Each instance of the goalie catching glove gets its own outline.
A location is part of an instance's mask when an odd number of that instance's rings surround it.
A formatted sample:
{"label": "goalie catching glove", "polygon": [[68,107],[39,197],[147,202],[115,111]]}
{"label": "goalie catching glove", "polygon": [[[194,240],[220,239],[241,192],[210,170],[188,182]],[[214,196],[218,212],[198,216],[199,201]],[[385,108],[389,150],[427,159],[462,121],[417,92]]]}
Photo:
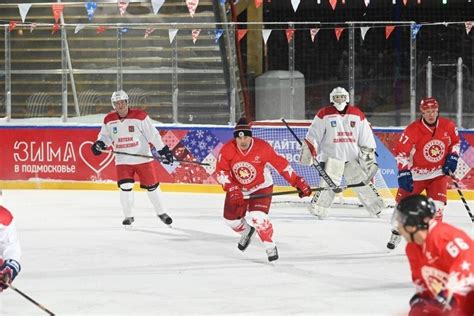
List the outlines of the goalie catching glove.
{"label": "goalie catching glove", "polygon": [[301,146],[300,159],[299,161],[301,165],[307,165],[309,166],[313,164],[313,160],[317,155],[316,149],[310,141],[306,139],[305,138]]}
{"label": "goalie catching glove", "polygon": [[299,197],[301,198],[312,195],[311,194],[311,188],[307,183],[302,177],[297,176],[293,182],[292,185],[294,187],[299,191]]}

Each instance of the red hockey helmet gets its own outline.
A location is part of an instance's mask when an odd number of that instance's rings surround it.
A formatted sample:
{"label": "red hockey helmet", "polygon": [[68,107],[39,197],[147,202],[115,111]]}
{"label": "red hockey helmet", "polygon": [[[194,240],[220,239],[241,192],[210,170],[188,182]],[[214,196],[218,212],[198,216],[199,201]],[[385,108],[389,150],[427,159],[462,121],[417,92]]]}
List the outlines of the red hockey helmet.
{"label": "red hockey helmet", "polygon": [[428,97],[430,98],[425,98],[421,100],[420,105],[420,110],[423,111],[430,109],[438,109],[439,107],[439,105],[436,99],[432,97]]}

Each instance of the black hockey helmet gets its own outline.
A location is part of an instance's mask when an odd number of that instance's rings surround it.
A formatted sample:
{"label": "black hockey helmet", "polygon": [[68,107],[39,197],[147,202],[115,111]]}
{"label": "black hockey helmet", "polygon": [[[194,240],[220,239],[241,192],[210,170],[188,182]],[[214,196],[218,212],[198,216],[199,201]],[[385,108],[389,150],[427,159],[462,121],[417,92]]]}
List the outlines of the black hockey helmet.
{"label": "black hockey helmet", "polygon": [[432,199],[427,197],[423,195],[411,195],[401,200],[396,207],[395,211],[393,215],[392,222],[395,225],[400,224],[404,226],[414,226],[420,229],[427,229],[429,220],[427,222],[426,218],[430,219],[434,217],[436,210],[435,204]]}

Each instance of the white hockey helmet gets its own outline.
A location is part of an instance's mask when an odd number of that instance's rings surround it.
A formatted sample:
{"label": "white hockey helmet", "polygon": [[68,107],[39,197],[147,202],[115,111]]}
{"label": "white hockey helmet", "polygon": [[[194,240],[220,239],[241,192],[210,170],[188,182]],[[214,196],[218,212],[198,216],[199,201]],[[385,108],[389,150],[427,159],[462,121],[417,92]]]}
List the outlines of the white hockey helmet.
{"label": "white hockey helmet", "polygon": [[[349,93],[344,88],[340,87],[335,87],[330,94],[330,101],[338,111],[343,111],[349,101]],[[346,96],[344,97],[342,102],[336,102],[335,97],[336,96]]]}
{"label": "white hockey helmet", "polygon": [[128,95],[125,91],[121,90],[117,90],[119,91],[116,91],[112,94],[111,99],[112,106],[115,110],[115,102],[124,100],[128,102]]}

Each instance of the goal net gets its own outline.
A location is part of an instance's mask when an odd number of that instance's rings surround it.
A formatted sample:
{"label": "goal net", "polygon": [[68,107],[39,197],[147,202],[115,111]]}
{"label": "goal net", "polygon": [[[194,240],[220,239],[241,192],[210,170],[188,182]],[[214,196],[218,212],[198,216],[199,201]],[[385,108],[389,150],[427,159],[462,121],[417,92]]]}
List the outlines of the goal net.
{"label": "goal net", "polygon": [[[270,143],[275,150],[289,161],[294,169],[300,176],[304,177],[311,187],[319,186],[321,180],[316,168],[309,166],[303,166],[298,163],[299,159],[300,147],[299,143],[284,124],[280,121],[254,121],[252,124],[252,132],[254,137],[260,138]],[[379,170],[372,181],[379,194],[384,200],[386,207],[393,207],[395,204],[394,197],[391,191]],[[288,124],[300,140],[304,140],[311,121],[290,121]],[[358,205],[358,199],[355,199],[356,195],[352,190],[348,189],[344,193],[339,195],[335,198],[334,203],[338,203],[344,205]],[[276,171],[271,169],[275,185],[280,186],[288,186],[288,183]],[[341,185],[345,185],[345,179],[343,179]]]}

